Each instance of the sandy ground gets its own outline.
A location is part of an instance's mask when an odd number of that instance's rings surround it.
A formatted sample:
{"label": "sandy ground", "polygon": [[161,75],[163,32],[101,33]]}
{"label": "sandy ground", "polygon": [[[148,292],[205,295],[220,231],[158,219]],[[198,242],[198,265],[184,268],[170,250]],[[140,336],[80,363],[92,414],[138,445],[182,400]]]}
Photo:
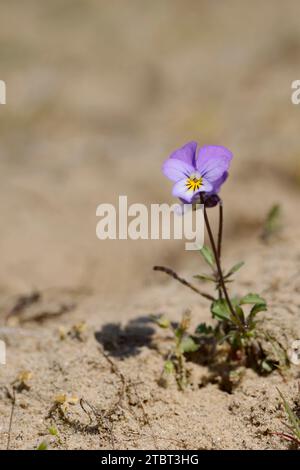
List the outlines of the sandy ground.
{"label": "sandy ground", "polygon": [[[116,203],[120,194],[128,195],[129,202],[159,203],[171,202],[170,187],[160,172],[161,162],[173,149],[189,140],[226,145],[235,155],[229,179],[222,193],[226,214],[224,265],[244,259],[246,264],[232,288],[237,294],[258,290],[268,301],[269,309],[264,316],[265,325],[288,345],[300,335],[299,239],[300,147],[298,136],[300,110],[290,102],[290,81],[297,79],[300,52],[299,3],[295,1],[240,2],[188,1],[145,2],[131,1],[100,2],[95,0],[26,2],[26,8],[13,0],[2,2],[0,25],[1,78],[8,84],[8,104],[0,108],[1,139],[0,144],[1,229],[0,250],[0,338],[7,342],[7,365],[0,367],[0,448],[6,448],[12,407],[11,384],[22,371],[30,371],[29,388],[17,394],[8,446],[13,449],[31,449],[48,439],[49,448],[188,449],[271,449],[289,447],[271,432],[283,431],[285,416],[276,388],[280,388],[291,403],[297,405],[300,368],[294,365],[287,373],[260,377],[250,370],[232,395],[220,390],[217,383],[202,384],[211,371],[206,367],[189,362],[190,386],[182,393],[172,381],[166,390],[157,384],[169,338],[148,321],[150,314],[163,313],[177,321],[188,306],[191,310],[194,325],[209,318],[208,303],[150,268],[156,264],[165,264],[189,277],[204,267],[196,254],[185,252],[181,241],[98,241],[95,234],[97,204],[104,202]],[[275,203],[281,203],[283,231],[267,246],[258,237],[267,211]],[[68,406],[65,415],[53,407],[55,397],[62,394],[84,400]],[[31,305],[12,311],[22,297],[36,293]],[[58,430],[56,438],[48,433],[51,426]],[[86,329],[77,335],[83,321]]]}

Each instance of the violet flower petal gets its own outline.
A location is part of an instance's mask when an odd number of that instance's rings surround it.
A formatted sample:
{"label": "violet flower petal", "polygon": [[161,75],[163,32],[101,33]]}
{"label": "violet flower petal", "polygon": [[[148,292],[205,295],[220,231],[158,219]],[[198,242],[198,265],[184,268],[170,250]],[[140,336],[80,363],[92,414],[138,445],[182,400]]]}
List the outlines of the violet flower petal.
{"label": "violet flower petal", "polygon": [[224,173],[228,170],[232,157],[232,153],[224,147],[220,146],[205,146],[200,148],[198,154],[196,162],[196,166],[201,175],[208,179],[212,183],[221,178]]}
{"label": "violet flower petal", "polygon": [[220,190],[222,185],[227,179],[229,175],[229,174],[226,170],[221,177],[217,180],[213,182],[213,190],[208,194],[217,194]]}
{"label": "violet flower petal", "polygon": [[177,159],[170,159],[170,158],[164,162],[162,169],[163,174],[168,178],[171,180],[176,182],[184,178],[187,178],[191,173],[195,172],[195,168],[191,165],[184,161]]}
{"label": "violet flower petal", "polygon": [[191,141],[175,151],[171,154],[169,158],[173,159],[177,159],[185,162],[195,167],[195,159],[197,146],[197,142],[193,141]]}

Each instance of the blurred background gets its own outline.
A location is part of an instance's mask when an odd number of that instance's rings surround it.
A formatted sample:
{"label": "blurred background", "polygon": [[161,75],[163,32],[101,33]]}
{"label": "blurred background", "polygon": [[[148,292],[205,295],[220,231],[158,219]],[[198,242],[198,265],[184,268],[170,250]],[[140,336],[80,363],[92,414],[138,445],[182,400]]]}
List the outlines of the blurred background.
{"label": "blurred background", "polygon": [[197,140],[201,144],[221,144],[231,149],[235,156],[229,180],[223,190],[226,212],[226,245],[229,249],[239,240],[246,244],[259,230],[267,212],[274,203],[281,202],[285,224],[292,228],[299,225],[300,163],[300,106],[291,104],[291,82],[300,78],[300,5],[298,0],[239,1],[195,0],[118,0],[26,0],[2,0],[0,24],[0,78],[7,84],[7,104],[0,107],[0,200],[1,222],[0,253],[0,293],[5,294],[27,292],[33,289],[60,288],[86,289],[103,294],[103,300],[127,297],[146,284],[158,282],[151,270],[153,264],[166,264],[179,270],[191,262],[192,255],[184,251],[183,242],[165,241],[99,241],[96,237],[96,207],[103,202],[117,204],[119,195],[128,195],[128,202],[160,203],[172,201],[171,184],[160,173],[161,164],[171,151],[190,140]]}

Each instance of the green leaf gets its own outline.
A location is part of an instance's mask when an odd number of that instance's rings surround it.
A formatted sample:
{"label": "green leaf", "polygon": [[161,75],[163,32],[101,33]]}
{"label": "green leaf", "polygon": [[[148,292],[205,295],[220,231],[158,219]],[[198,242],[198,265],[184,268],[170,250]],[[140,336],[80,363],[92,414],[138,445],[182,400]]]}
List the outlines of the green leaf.
{"label": "green leaf", "polygon": [[253,305],[253,306],[247,318],[247,322],[249,326],[255,326],[252,323],[257,313],[268,310],[267,309],[267,305],[265,299],[264,299],[257,294],[253,293],[250,293],[242,298],[241,300],[240,298],[240,305],[244,304]]}
{"label": "green leaf", "polygon": [[270,373],[273,371],[273,367],[272,366],[267,360],[263,360],[261,363],[261,369],[265,372],[269,374]]}
{"label": "green leaf", "polygon": [[239,270],[245,263],[243,261],[241,262],[240,262],[234,265],[228,272],[225,277],[225,278],[229,277]]}
{"label": "green leaf", "polygon": [[257,294],[253,293],[250,293],[240,299],[240,305],[247,304],[265,304],[266,306],[266,302],[265,299],[264,299]]}
{"label": "green leaf", "polygon": [[271,208],[267,216],[267,223],[270,224],[274,224],[276,221],[277,223],[278,218],[280,215],[281,208],[279,204],[274,204]]}
{"label": "green leaf", "polygon": [[183,353],[194,352],[198,350],[199,349],[199,345],[197,345],[193,339],[189,336],[184,336],[181,341],[180,344],[180,349]]}
{"label": "green leaf", "polygon": [[274,204],[269,211],[265,220],[262,233],[262,238],[266,240],[272,236],[272,235],[280,230],[281,226],[281,206],[278,204]]}
{"label": "green leaf", "polygon": [[[211,305],[211,309],[212,315],[220,320],[225,321],[230,321],[235,323],[234,319],[231,312],[226,300],[224,299],[219,299],[214,301]],[[233,297],[235,298],[231,298],[231,303],[234,309],[235,310],[239,308],[240,300],[238,297]],[[241,318],[244,318],[244,314],[241,308],[238,312],[236,312],[237,315],[241,315]]]}
{"label": "green leaf", "polygon": [[267,306],[266,303],[258,303],[253,306],[251,310],[248,318],[251,319],[253,319],[256,315],[258,313],[262,311],[266,311],[267,310]]}
{"label": "green leaf", "polygon": [[50,435],[57,436],[58,434],[58,432],[56,428],[54,427],[50,427],[48,430]]}
{"label": "green leaf", "polygon": [[231,303],[233,307],[239,306],[240,304],[240,298],[238,297],[235,297],[231,298]]}
{"label": "green leaf", "polygon": [[287,368],[290,363],[288,357],[287,352],[277,339],[277,338],[271,335],[270,333],[266,332],[264,335],[271,347],[274,355],[278,364],[276,362],[276,368],[283,370]]}
{"label": "green leaf", "polygon": [[226,300],[222,299],[218,299],[213,302],[211,306],[211,310],[213,317],[217,317],[219,319],[223,321],[230,321],[231,317],[229,308],[227,303]]}
{"label": "green leaf", "polygon": [[170,320],[166,317],[162,315],[163,316],[158,317],[154,316],[152,318],[158,326],[165,329],[170,327]]}
{"label": "green leaf", "polygon": [[167,360],[164,364],[164,371],[168,374],[172,374],[174,371],[174,365],[172,361],[171,360]]}
{"label": "green leaf", "polygon": [[203,247],[200,251],[200,253],[203,257],[206,262],[212,267],[216,266],[215,265],[215,259],[213,253],[209,247],[207,246],[203,246]]}
{"label": "green leaf", "polygon": [[242,322],[243,324],[245,321],[245,317],[243,309],[238,305],[236,306],[235,307],[235,311],[238,316]]}
{"label": "green leaf", "polygon": [[196,329],[196,333],[205,335],[209,335],[209,334],[213,333],[213,329],[212,326],[206,324],[206,323],[202,323],[198,325]]}
{"label": "green leaf", "polygon": [[300,439],[300,421],[293,411],[283,395],[280,391],[281,390],[277,389],[280,396],[283,402],[284,407],[286,412],[288,416],[288,418],[294,433],[296,435],[297,439]]}
{"label": "green leaf", "polygon": [[214,277],[206,275],[194,275],[193,277],[196,279],[203,281],[217,282],[216,281],[216,279]]}
{"label": "green leaf", "polygon": [[48,446],[48,443],[46,441],[42,441],[37,448],[37,450],[47,450]]}

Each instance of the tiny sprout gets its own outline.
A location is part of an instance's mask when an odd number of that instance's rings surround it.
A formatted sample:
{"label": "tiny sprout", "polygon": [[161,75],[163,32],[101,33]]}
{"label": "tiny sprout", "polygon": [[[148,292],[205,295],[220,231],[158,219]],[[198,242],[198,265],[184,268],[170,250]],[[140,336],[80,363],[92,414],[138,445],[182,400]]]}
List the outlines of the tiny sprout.
{"label": "tiny sprout", "polygon": [[59,328],[58,326],[58,333],[60,340],[65,340],[67,336],[67,331],[65,327],[64,326],[60,326]]}
{"label": "tiny sprout", "polygon": [[48,449],[48,445],[47,441],[43,440],[45,441],[43,441],[38,445],[37,450],[46,450]]}
{"label": "tiny sprout", "polygon": [[69,396],[63,393],[58,395],[54,398],[54,404],[51,409],[49,415],[51,416],[52,412],[56,410],[60,410],[62,414],[65,414],[69,409],[70,404],[72,406],[78,403],[79,399],[77,396]]}
{"label": "tiny sprout", "polygon": [[[48,439],[45,439],[38,445],[37,450],[48,450],[49,444]],[[56,438],[59,438],[57,429],[53,426],[52,426],[48,428],[48,433],[52,436]]]}
{"label": "tiny sprout", "polygon": [[155,320],[159,327],[163,328],[167,328],[166,329],[170,327],[170,320],[164,316],[161,316],[156,319],[153,317],[154,321]]}
{"label": "tiny sprout", "polygon": [[68,396],[65,394],[59,394],[54,398],[54,402],[59,405],[65,405],[65,404],[69,405],[73,405],[78,403],[79,399],[77,396]]}
{"label": "tiny sprout", "polygon": [[159,382],[162,386],[166,386],[168,381],[167,379],[170,375],[174,374],[179,389],[183,390],[187,384],[187,371],[186,367],[185,354],[197,351],[198,347],[193,338],[187,333],[190,326],[191,317],[189,311],[187,311],[183,314],[180,324],[172,324],[166,317],[162,316],[157,318],[153,317],[153,319],[157,325],[164,329],[169,329],[172,334],[173,344],[167,354],[162,373]]}
{"label": "tiny sprout", "polygon": [[68,336],[72,339],[76,339],[80,341],[84,341],[85,337],[85,333],[87,328],[86,323],[83,321],[74,325],[69,329],[64,328],[66,327],[60,326],[58,329],[58,333],[61,340],[65,340]]}
{"label": "tiny sprout", "polygon": [[82,321],[78,323],[74,325],[73,325],[70,331],[70,335],[71,337],[79,340],[83,340],[83,336],[86,331],[87,327],[86,323],[83,321]]}
{"label": "tiny sprout", "polygon": [[29,390],[31,387],[30,381],[31,381],[33,374],[31,371],[25,370],[23,371],[21,371],[15,380],[12,384],[15,389],[19,392],[23,391],[24,390]]}
{"label": "tiny sprout", "polygon": [[54,427],[49,427],[48,431],[50,435],[55,436],[57,437],[58,435],[58,430]]}
{"label": "tiny sprout", "polygon": [[281,206],[278,204],[274,204],[269,211],[264,222],[261,237],[263,241],[268,241],[276,234],[281,230],[282,226],[281,219],[282,213]]}
{"label": "tiny sprout", "polygon": [[67,400],[67,398],[65,394],[59,394],[61,395],[57,395],[54,399],[54,403],[59,405],[64,404]]}
{"label": "tiny sprout", "polygon": [[167,360],[166,362],[165,360],[164,366],[164,370],[167,374],[171,374],[174,373],[174,368],[175,370],[173,362],[171,360]]}
{"label": "tiny sprout", "polygon": [[298,446],[300,446],[300,420],[287,401],[279,389],[277,389],[282,401],[289,423],[288,426],[286,423],[287,432],[274,433],[283,439],[292,442]]}

